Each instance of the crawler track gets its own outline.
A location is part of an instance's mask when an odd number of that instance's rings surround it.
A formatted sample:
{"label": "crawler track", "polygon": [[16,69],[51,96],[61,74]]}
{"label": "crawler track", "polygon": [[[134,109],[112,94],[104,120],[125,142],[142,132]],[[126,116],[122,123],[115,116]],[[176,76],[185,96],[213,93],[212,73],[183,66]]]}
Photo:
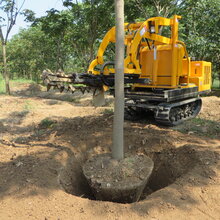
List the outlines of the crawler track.
{"label": "crawler track", "polygon": [[138,103],[134,101],[134,103],[126,103],[125,112],[125,119],[130,120],[141,120],[147,114],[142,113],[150,110],[154,112],[154,116],[156,121],[160,124],[168,126],[174,126],[182,123],[186,120],[196,117],[200,111],[201,110],[202,102],[201,98],[192,98],[190,99],[184,100],[177,102],[168,103],[166,102],[158,104],[154,104],[154,105],[147,103]]}
{"label": "crawler track", "polygon": [[196,117],[200,111],[201,110],[202,102],[201,98],[195,98],[175,103],[163,103],[158,106],[158,110],[155,115],[155,120],[159,123],[164,125],[173,126],[180,124],[186,120]]}

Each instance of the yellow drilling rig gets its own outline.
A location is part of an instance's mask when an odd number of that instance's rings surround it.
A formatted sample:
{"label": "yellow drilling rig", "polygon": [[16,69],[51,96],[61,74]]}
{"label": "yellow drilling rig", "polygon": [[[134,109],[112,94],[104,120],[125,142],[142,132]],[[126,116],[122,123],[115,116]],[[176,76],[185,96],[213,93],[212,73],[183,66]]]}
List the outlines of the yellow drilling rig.
{"label": "yellow drilling rig", "polygon": [[[162,124],[173,126],[195,116],[200,112],[202,103],[200,95],[209,92],[211,87],[211,63],[204,61],[192,61],[188,54],[184,43],[178,40],[178,26],[181,16],[174,15],[173,18],[153,17],[143,22],[133,23],[124,23],[125,37],[124,42],[126,50],[126,56],[124,60],[125,103],[125,111],[132,116],[141,110],[148,111],[153,111],[156,121]],[[95,95],[108,90],[114,95],[114,76],[115,72],[114,65],[114,61],[104,60],[106,48],[111,43],[115,43],[115,27],[112,27],[105,35],[99,47],[96,58],[90,64],[87,73],[74,73],[66,75],[62,72],[53,73],[47,69],[43,73],[43,80],[49,90],[51,86],[60,89],[60,91],[69,90],[73,92],[78,88],[83,92],[93,89]]]}

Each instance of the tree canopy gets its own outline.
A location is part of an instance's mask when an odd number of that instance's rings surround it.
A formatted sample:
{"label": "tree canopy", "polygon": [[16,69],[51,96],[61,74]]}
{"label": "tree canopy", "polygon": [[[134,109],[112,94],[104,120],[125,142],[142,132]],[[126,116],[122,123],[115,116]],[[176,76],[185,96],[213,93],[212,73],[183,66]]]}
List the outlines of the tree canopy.
{"label": "tree canopy", "polygon": [[[8,56],[10,77],[23,77],[38,80],[43,69],[48,68],[54,70],[62,69],[67,72],[82,72],[86,70],[91,60],[95,57],[97,48],[106,32],[114,25],[114,1],[108,0],[88,0],[80,1],[64,0],[63,5],[67,8],[61,12],[54,9],[48,10],[46,16],[36,19],[33,12],[26,10],[26,18],[32,25],[27,29],[22,30],[8,42]],[[142,21],[153,16],[159,16],[170,17],[174,14],[181,15],[179,36],[181,40],[185,42],[190,56],[198,60],[202,60],[211,61],[213,65],[213,71],[215,75],[220,74],[220,19],[219,14],[220,8],[220,4],[219,0],[125,0],[125,22]],[[109,54],[111,54],[111,48],[109,48]]]}

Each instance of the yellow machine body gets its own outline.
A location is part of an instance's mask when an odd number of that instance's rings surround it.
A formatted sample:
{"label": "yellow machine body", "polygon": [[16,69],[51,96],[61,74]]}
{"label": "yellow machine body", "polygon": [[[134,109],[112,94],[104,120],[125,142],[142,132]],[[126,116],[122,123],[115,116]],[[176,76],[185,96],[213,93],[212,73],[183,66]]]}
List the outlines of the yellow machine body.
{"label": "yellow machine body", "polygon": [[[139,88],[160,88],[169,89],[198,87],[199,92],[210,90],[211,86],[211,63],[203,61],[192,61],[188,55],[185,44],[178,40],[178,24],[181,17],[176,15],[174,15],[171,19],[160,17],[154,17],[142,22],[131,24],[125,23],[125,36],[126,56],[124,62],[124,70],[125,74],[139,74],[141,78],[146,78],[150,79],[150,84],[134,84],[132,89]],[[115,27],[113,27],[106,34],[99,48],[96,59],[92,61],[89,67],[88,72],[95,75],[100,74],[100,71],[94,69],[96,66],[104,64],[104,53],[107,47],[110,42],[115,42]],[[161,30],[165,27],[170,27],[170,37],[161,35]],[[109,69],[107,67],[102,74],[107,75],[115,72],[114,68]]]}
{"label": "yellow machine body", "polygon": [[[141,22],[131,24],[127,23],[124,24],[125,35],[124,42],[126,50],[124,61],[125,102],[125,110],[130,117],[134,118],[141,115],[140,111],[145,112],[152,111],[157,122],[164,125],[174,126],[198,115],[202,106],[202,101],[199,95],[210,91],[211,85],[211,63],[204,61],[192,61],[187,52],[185,44],[178,39],[178,28],[180,16],[174,15],[173,18],[154,17]],[[66,89],[73,92],[78,88],[83,92],[88,89],[95,89],[94,96],[97,103],[104,103],[104,91],[109,90],[114,95],[115,76],[114,61],[105,60],[105,53],[106,49],[110,43],[115,43],[115,27],[112,27],[106,34],[103,39],[98,50],[96,58],[90,64],[87,73],[76,73],[69,75],[44,71],[43,77],[49,89],[52,86],[58,88],[62,91]],[[77,87],[76,84],[83,84],[83,87]]]}

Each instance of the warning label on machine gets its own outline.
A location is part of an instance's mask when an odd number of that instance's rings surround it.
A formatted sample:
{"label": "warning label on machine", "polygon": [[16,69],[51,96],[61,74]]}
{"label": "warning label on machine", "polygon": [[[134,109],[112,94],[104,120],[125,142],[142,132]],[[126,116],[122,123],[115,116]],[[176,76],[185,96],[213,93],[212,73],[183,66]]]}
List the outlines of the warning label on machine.
{"label": "warning label on machine", "polygon": [[143,36],[147,30],[146,26],[144,26],[140,31],[140,35]]}

